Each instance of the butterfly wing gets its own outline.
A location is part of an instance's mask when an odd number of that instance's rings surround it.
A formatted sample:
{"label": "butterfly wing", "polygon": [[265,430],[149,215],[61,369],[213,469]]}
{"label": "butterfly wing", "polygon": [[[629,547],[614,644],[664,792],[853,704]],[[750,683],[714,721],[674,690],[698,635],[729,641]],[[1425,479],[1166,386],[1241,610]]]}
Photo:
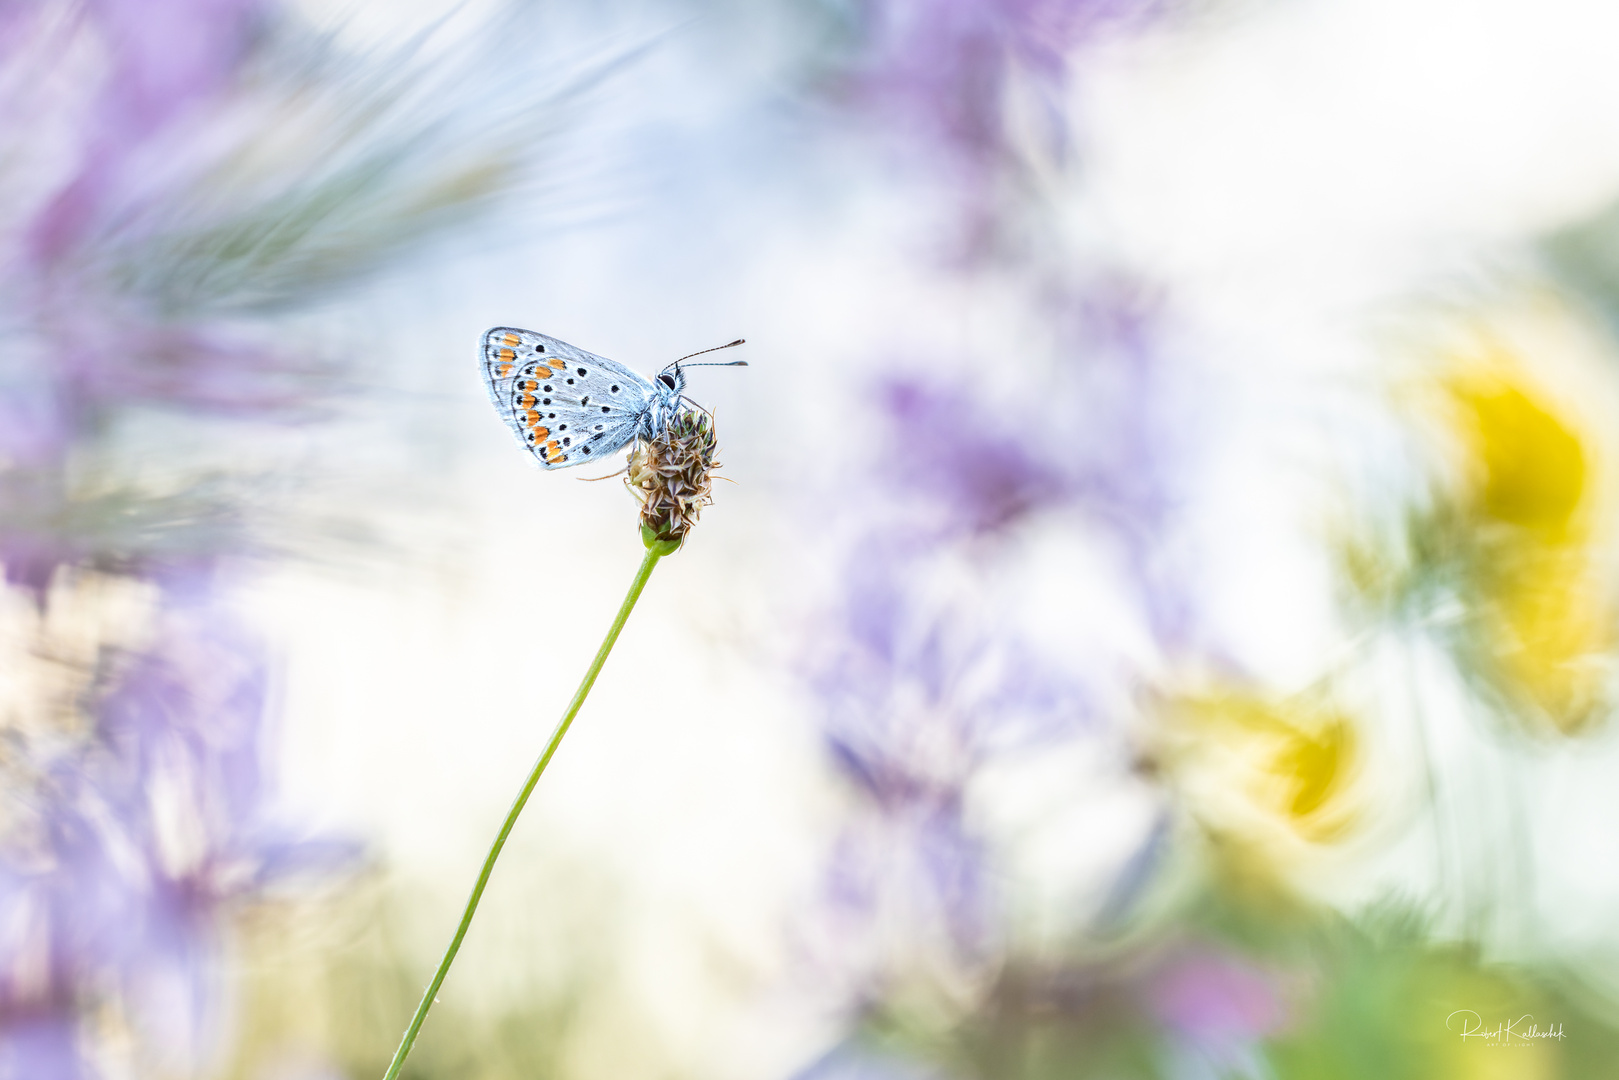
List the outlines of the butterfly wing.
{"label": "butterfly wing", "polygon": [[485,385],[498,412],[543,467],[549,469],[569,467],[610,456],[635,438],[640,419],[653,395],[652,382],[623,365],[533,331],[497,326],[483,336],[482,360]]}

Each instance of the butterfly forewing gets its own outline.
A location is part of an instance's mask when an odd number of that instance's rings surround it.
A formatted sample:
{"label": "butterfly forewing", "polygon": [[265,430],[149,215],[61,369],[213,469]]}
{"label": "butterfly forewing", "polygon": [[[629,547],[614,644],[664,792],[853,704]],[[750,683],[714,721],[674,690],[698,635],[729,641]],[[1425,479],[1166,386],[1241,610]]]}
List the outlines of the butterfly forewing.
{"label": "butterfly forewing", "polygon": [[639,422],[654,389],[646,378],[618,363],[535,332],[499,326],[483,335],[483,367],[485,382],[497,410],[539,463],[548,469],[570,467],[611,456],[635,437]]}

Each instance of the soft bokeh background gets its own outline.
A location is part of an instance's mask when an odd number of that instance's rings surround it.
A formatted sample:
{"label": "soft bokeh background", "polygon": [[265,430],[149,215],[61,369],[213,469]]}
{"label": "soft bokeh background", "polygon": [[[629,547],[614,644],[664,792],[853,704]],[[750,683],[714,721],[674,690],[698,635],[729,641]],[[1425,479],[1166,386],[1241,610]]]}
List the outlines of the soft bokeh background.
{"label": "soft bokeh background", "polygon": [[1619,12],[1593,0],[857,0],[335,3],[264,0],[16,0],[0,8],[0,715],[0,1077],[323,1079],[382,1075],[503,813],[598,644],[642,552],[628,494],[534,468],[488,407],[474,353],[487,326],[526,325],[651,373],[676,356],[745,335],[749,369],[693,371],[692,394],[717,415],[726,478],[686,549],[661,565],[578,722],[519,825],[404,1076],[475,1078],[1581,1078],[1619,1075],[1619,802],[1614,795],[1619,486]]}

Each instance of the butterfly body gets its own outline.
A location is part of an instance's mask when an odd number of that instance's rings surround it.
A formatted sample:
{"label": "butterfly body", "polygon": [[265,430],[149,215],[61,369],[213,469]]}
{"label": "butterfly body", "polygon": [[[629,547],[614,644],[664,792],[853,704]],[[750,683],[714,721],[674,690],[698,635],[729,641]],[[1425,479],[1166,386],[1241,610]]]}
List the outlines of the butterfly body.
{"label": "butterfly body", "polygon": [[606,458],[638,438],[650,440],[664,430],[679,408],[686,378],[677,361],[651,380],[623,365],[537,332],[498,326],[484,333],[481,358],[484,381],[495,408],[540,464],[547,469],[564,468]]}

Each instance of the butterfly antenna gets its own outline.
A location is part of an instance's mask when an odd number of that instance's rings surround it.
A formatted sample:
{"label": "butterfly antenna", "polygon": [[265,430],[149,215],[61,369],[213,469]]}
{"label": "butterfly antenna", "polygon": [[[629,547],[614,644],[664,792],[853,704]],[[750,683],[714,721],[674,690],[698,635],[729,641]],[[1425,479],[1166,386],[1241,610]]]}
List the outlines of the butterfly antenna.
{"label": "butterfly antenna", "polygon": [[625,467],[614,473],[599,477],[592,478],[586,477],[577,477],[576,479],[582,482],[597,482],[608,479],[614,478],[627,472],[629,467],[627,463]]}
{"label": "butterfly antenna", "polygon": [[[680,358],[673,362],[670,366],[678,365],[693,356],[700,355],[745,344],[745,339],[738,339],[724,345],[698,351]],[[727,363],[709,363],[687,366],[749,366],[746,360]]]}

